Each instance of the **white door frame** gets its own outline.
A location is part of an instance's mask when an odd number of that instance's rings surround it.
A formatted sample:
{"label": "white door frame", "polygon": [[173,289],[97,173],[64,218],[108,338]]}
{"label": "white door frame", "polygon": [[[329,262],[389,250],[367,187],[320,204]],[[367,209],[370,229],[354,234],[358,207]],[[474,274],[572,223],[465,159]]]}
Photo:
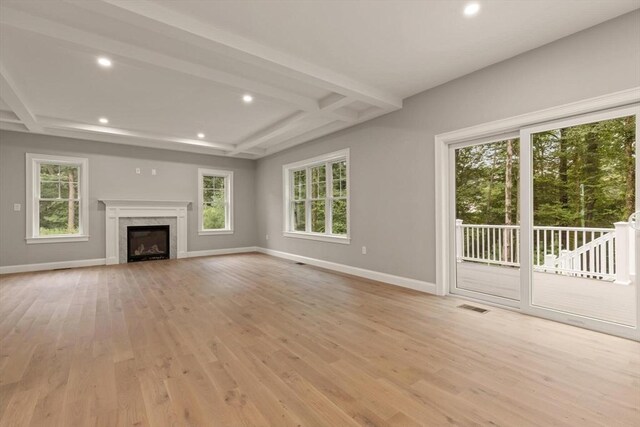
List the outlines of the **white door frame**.
{"label": "white door frame", "polygon": [[[524,128],[561,119],[568,118],[618,107],[640,103],[640,86],[630,89],[521,115],[465,128],[441,134],[435,136],[435,161],[436,230],[436,294],[441,295],[448,295],[451,284],[451,271],[450,267],[453,232],[451,225],[452,208],[450,201],[453,186],[451,180],[451,167],[449,161],[449,150],[451,145],[507,133],[518,132]],[[639,339],[639,331],[635,328],[631,338]]]}

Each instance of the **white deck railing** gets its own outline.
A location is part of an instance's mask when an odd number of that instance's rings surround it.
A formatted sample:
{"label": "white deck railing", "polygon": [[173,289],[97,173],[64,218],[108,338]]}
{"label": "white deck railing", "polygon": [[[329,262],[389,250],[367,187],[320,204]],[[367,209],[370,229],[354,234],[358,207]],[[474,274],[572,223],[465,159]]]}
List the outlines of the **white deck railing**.
{"label": "white deck railing", "polygon": [[[604,280],[614,280],[619,283],[629,283],[631,276],[635,274],[635,266],[629,254],[635,252],[633,247],[635,239],[631,238],[632,228],[626,223],[616,223],[614,228],[593,228],[533,226],[533,256],[534,270],[551,273]],[[464,224],[462,220],[457,220],[456,227],[457,261],[468,261],[507,266],[520,266],[519,250],[520,234],[520,226],[513,225]]]}

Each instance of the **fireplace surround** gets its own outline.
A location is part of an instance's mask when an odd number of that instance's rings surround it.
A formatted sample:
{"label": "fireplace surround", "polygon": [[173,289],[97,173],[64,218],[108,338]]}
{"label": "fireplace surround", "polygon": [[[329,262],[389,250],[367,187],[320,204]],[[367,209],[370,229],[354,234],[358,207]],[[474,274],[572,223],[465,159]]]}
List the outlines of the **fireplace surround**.
{"label": "fireplace surround", "polygon": [[187,208],[191,201],[185,201],[125,200],[121,199],[99,199],[105,206],[106,264],[128,263],[127,250],[127,226],[162,225],[170,225],[170,258],[183,258],[187,256]]}

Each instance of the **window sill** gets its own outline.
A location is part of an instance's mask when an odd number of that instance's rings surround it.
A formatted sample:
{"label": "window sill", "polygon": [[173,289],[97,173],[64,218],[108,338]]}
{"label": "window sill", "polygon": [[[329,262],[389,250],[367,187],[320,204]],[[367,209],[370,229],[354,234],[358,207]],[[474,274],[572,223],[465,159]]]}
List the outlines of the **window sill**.
{"label": "window sill", "polygon": [[198,234],[201,235],[226,235],[233,234],[235,230],[230,230],[226,229],[228,230],[199,230]]}
{"label": "window sill", "polygon": [[74,235],[72,236],[49,236],[33,237],[29,237],[25,239],[27,244],[55,243],[76,242],[83,242],[89,240],[89,235]]}
{"label": "window sill", "polygon": [[315,233],[291,232],[283,232],[283,236],[286,237],[305,239],[312,240],[343,244],[350,244],[350,238],[347,236],[338,236],[330,235]]}

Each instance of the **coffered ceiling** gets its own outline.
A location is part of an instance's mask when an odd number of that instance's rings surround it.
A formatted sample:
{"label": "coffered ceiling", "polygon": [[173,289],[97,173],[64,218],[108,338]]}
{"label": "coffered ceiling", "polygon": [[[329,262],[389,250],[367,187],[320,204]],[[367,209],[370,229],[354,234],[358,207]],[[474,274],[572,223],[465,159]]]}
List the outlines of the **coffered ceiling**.
{"label": "coffered ceiling", "polygon": [[[258,158],[401,108],[403,98],[637,8],[637,0],[598,0],[480,1],[481,12],[473,18],[463,16],[464,1],[285,1],[1,0],[0,5],[0,128],[117,143],[250,158]],[[111,67],[99,66],[98,58],[109,59]],[[252,98],[251,102],[242,101],[246,94]]]}

